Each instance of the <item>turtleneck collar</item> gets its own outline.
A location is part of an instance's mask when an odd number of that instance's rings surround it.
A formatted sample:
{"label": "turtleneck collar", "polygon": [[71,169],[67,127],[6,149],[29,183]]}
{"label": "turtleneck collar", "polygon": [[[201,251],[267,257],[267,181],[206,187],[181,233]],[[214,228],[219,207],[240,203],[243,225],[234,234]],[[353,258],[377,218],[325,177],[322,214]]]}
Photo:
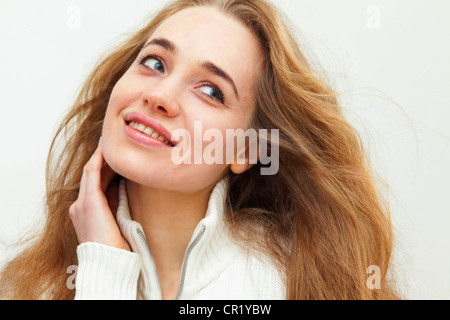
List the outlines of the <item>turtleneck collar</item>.
{"label": "turtleneck collar", "polygon": [[[226,176],[216,184],[212,191],[209,199],[205,217],[199,222],[194,231],[184,257],[180,278],[178,298],[188,297],[205,286],[212,280],[230,263],[237,252],[227,232],[224,219],[225,203],[228,186],[228,180]],[[139,284],[139,290],[143,299],[161,299],[162,297],[157,270],[141,225],[137,221],[133,221],[129,207],[125,180],[122,178],[119,189],[119,203],[117,213],[117,219],[120,230],[129,243],[133,251],[141,256],[141,272]]]}

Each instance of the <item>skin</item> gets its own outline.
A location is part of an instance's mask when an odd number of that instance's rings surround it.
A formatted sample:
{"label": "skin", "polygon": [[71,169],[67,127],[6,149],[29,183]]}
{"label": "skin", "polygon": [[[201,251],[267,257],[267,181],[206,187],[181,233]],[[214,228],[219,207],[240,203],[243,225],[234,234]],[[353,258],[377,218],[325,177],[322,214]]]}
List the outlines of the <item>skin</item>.
{"label": "skin", "polygon": [[[202,121],[203,131],[215,127],[225,136],[225,129],[247,129],[246,125],[255,107],[255,101],[251,88],[261,67],[262,55],[258,39],[243,25],[213,8],[198,7],[183,10],[166,19],[149,38],[147,43],[156,38],[164,38],[173,42],[178,48],[173,53],[159,45],[153,44],[144,49],[141,55],[117,83],[112,92],[105,117],[102,138],[98,148],[85,167],[81,183],[79,197],[69,211],[80,243],[92,241],[127,250],[131,249],[119,230],[114,215],[117,204],[117,187],[109,185],[116,172],[126,178],[126,184],[132,218],[142,225],[157,266],[164,299],[174,299],[176,296],[184,254],[196,225],[205,215],[210,194],[214,186],[230,170],[239,175],[251,167],[247,160],[245,164],[187,164],[175,165],[171,160],[171,148],[144,147],[130,140],[123,132],[124,114],[131,111],[142,113],[160,122],[170,132],[179,128],[187,129],[194,138],[194,121]],[[234,82],[238,92],[238,97],[229,83],[220,77],[199,67],[198,60],[209,60],[227,72]],[[215,84],[225,94],[225,104],[211,97],[217,97],[215,88],[204,82]],[[141,65],[142,58],[150,54],[158,56],[160,60],[149,59],[145,61],[146,66]]]}

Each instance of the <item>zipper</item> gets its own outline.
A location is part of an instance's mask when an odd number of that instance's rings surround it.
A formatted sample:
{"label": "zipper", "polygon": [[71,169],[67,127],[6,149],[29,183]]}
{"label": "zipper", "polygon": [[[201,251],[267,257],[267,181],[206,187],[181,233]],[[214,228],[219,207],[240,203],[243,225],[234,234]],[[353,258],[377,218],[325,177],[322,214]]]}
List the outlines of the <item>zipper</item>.
{"label": "zipper", "polygon": [[162,291],[160,282],[156,266],[156,264],[153,257],[144,233],[138,226],[137,228],[137,232],[145,244],[146,247],[149,254],[149,256],[151,263],[153,267],[154,272],[154,276],[156,277],[158,288],[158,289],[159,294],[161,301],[163,297],[162,295]]}
{"label": "zipper", "polygon": [[176,300],[179,300],[183,290],[185,280],[187,265],[188,260],[191,252],[195,246],[200,240],[205,232],[206,228],[205,226],[202,226],[201,230],[195,238],[190,244],[187,249],[183,260],[182,267],[179,284]]}
{"label": "zipper", "polygon": [[[179,300],[183,290],[186,275],[187,265],[188,260],[191,253],[193,249],[200,240],[205,233],[206,227],[203,225],[199,233],[189,245],[185,253],[183,261],[178,290],[176,300]],[[162,291],[160,282],[155,262],[148,244],[143,231],[138,227],[137,231],[141,238],[145,243],[149,256],[151,262],[153,267],[155,278],[156,276],[158,287],[159,295],[162,301]]]}

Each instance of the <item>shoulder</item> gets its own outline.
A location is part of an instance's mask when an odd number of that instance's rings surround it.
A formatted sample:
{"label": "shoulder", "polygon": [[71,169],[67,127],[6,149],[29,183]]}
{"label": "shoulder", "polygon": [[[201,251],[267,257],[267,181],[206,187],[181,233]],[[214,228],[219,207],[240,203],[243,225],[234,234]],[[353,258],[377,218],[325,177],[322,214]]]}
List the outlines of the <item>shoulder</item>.
{"label": "shoulder", "polygon": [[213,299],[217,296],[218,299],[248,300],[282,300],[286,298],[285,289],[285,283],[281,274],[274,265],[268,258],[250,253],[248,250],[240,249],[236,249],[235,253],[231,261],[226,264],[221,271],[202,291],[199,298],[204,297],[207,299]]}
{"label": "shoulder", "polygon": [[244,283],[250,288],[253,293],[254,299],[285,299],[285,283],[281,274],[273,262],[267,257],[262,254],[254,253],[247,250],[241,250],[240,254],[236,255],[236,260],[231,264],[236,268],[240,269]]}

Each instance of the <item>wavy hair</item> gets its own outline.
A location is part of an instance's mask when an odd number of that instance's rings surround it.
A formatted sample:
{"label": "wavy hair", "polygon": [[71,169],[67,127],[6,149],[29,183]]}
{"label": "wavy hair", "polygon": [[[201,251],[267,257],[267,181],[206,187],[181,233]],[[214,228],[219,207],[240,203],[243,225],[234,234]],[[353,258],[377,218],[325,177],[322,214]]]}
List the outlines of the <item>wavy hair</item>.
{"label": "wavy hair", "polygon": [[[237,242],[260,253],[277,267],[285,282],[287,299],[389,299],[399,297],[388,275],[393,247],[393,233],[388,206],[376,186],[374,175],[359,135],[345,118],[335,93],[325,80],[317,75],[301,50],[285,16],[272,4],[265,0],[176,0],[169,3],[154,15],[148,24],[133,34],[100,60],[84,83],[74,104],[61,123],[52,142],[46,168],[46,220],[44,228],[29,246],[8,263],[0,278],[0,294],[11,299],[72,299],[75,292],[67,287],[67,267],[77,264],[76,249],[78,242],[68,211],[71,204],[77,199],[83,167],[96,149],[101,134],[104,116],[113,87],[131,65],[152,32],[170,15],[191,6],[210,6],[239,21],[255,34],[260,41],[265,59],[254,89],[256,107],[251,119],[251,127],[256,129],[279,128],[279,172],[272,176],[260,175],[260,162],[242,175],[228,173],[230,182],[226,204],[226,221]],[[367,284],[368,266],[379,266],[381,289],[370,289]]]}

